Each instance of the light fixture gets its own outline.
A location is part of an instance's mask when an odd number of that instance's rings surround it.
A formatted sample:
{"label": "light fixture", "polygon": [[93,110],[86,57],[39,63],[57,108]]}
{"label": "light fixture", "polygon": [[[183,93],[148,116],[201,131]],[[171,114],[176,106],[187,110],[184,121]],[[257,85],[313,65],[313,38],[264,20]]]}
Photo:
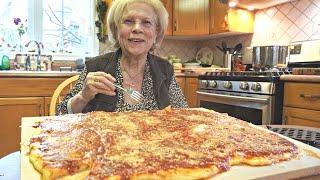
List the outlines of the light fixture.
{"label": "light fixture", "polygon": [[237,3],[234,1],[230,1],[228,5],[230,6],[228,7],[234,8],[232,7],[236,7]]}
{"label": "light fixture", "polygon": [[246,8],[250,11],[253,11],[254,9],[254,7],[253,6],[249,6]]}

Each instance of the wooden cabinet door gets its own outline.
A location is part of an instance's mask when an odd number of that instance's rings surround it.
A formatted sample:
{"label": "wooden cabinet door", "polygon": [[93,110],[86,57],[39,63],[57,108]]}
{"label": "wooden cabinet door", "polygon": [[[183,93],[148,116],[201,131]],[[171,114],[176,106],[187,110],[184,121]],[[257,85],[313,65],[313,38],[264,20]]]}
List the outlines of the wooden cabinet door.
{"label": "wooden cabinet door", "polygon": [[161,0],[167,11],[169,15],[168,25],[167,30],[165,34],[165,35],[172,36],[172,25],[173,15],[172,17],[173,13],[173,0]]}
{"label": "wooden cabinet door", "polygon": [[228,30],[227,17],[229,7],[228,6],[227,2],[225,3],[223,3],[218,0],[210,0],[210,34],[229,31]]}
{"label": "wooden cabinet door", "polygon": [[20,149],[20,135],[21,131],[20,126],[22,117],[38,116],[42,116],[44,113],[44,99],[40,97],[35,97],[33,98],[0,98],[0,135],[1,139],[0,146],[0,158],[8,154]]}
{"label": "wooden cabinet door", "polygon": [[198,78],[196,77],[187,77],[186,80],[186,85],[185,94],[189,107],[194,108],[192,107],[197,107],[197,97],[196,93],[198,86]]}
{"label": "wooden cabinet door", "polygon": [[209,33],[209,0],[174,0],[173,11],[173,35],[208,35]]}
{"label": "wooden cabinet door", "polygon": [[295,125],[304,126],[315,127],[320,128],[320,111],[312,110],[297,108],[288,107],[284,107],[283,113],[284,119],[286,125]]}
{"label": "wooden cabinet door", "polygon": [[176,80],[180,87],[184,95],[185,95],[185,77],[184,77],[178,76],[180,77],[176,77]]}
{"label": "wooden cabinet door", "polygon": [[284,98],[284,106],[294,107],[313,110],[317,110],[320,111],[320,84],[318,83],[314,83],[294,82],[286,82],[285,84],[284,91],[285,89]]}
{"label": "wooden cabinet door", "polygon": [[223,3],[218,0],[210,0],[210,34],[212,34],[224,32],[236,32],[249,33],[253,33],[254,29],[254,12],[243,9],[235,8],[229,8],[227,3]]}

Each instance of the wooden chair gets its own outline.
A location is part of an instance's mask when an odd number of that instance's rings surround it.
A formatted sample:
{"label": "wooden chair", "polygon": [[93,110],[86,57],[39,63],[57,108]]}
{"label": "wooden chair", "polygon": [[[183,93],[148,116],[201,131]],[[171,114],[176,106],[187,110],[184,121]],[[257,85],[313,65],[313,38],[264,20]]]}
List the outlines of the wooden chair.
{"label": "wooden chair", "polygon": [[61,97],[61,93],[68,88],[70,88],[67,90],[71,90],[74,85],[76,80],[78,80],[79,76],[78,74],[67,79],[60,84],[59,85],[54,92],[52,97],[51,98],[50,106],[49,110],[49,114],[50,116],[54,116],[55,114],[56,107],[58,103],[62,101],[63,97],[62,95]]}

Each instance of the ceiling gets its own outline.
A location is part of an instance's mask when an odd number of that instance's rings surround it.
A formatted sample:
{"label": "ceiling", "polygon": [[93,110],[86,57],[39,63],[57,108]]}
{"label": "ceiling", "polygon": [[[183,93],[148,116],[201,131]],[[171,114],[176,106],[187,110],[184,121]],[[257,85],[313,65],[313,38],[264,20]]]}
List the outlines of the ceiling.
{"label": "ceiling", "polygon": [[[238,2],[238,6],[242,8],[247,8],[248,6],[252,6],[256,9],[262,9],[266,8],[280,4],[291,1],[293,0],[234,0]],[[233,0],[229,0],[229,2],[231,1]]]}

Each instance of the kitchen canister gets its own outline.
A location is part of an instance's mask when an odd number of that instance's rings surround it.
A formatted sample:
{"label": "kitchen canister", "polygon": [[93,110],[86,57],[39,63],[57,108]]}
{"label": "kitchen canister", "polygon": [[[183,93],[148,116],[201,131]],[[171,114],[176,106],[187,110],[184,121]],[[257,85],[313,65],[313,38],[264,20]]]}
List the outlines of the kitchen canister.
{"label": "kitchen canister", "polygon": [[1,55],[0,58],[0,70],[9,70],[10,68],[10,60],[8,56],[6,55]]}

